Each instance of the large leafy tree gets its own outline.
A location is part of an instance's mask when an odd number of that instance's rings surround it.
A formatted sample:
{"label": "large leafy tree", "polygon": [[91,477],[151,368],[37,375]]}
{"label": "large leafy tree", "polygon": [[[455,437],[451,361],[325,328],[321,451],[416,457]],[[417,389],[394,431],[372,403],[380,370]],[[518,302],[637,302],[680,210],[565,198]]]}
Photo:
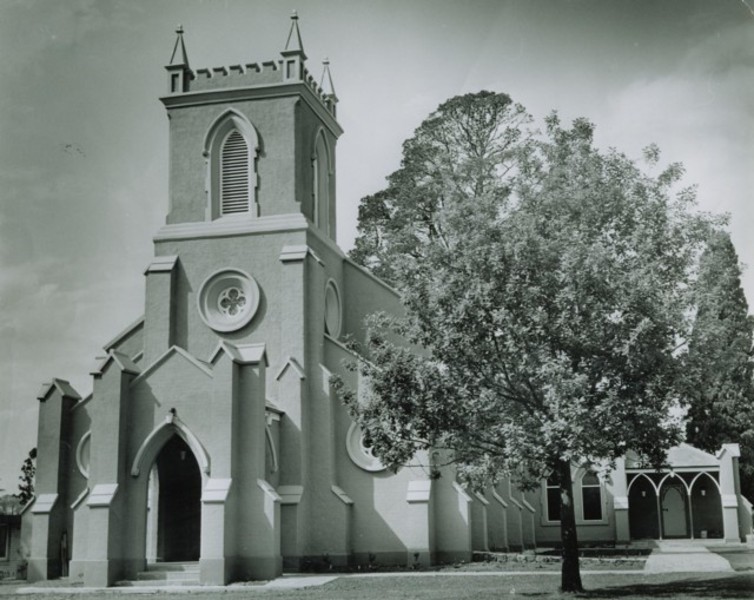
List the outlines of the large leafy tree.
{"label": "large leafy tree", "polygon": [[[581,591],[571,474],[572,467],[613,461],[631,447],[659,465],[667,448],[680,440],[681,427],[667,417],[678,397],[684,370],[678,368],[680,347],[687,338],[690,318],[688,291],[699,251],[712,223],[692,211],[694,200],[691,190],[674,191],[683,169],[673,164],[653,178],[617,151],[602,152],[593,145],[593,126],[583,118],[564,128],[554,114],[547,119],[545,135],[534,137],[524,131],[528,118],[506,95],[483,93],[446,101],[404,145],[404,161],[385,190],[364,200],[355,258],[390,279],[402,295],[405,317],[374,316],[358,370],[371,382],[366,397],[359,397],[339,380],[339,392],[383,461],[395,469],[423,449],[440,449],[457,464],[459,476],[472,485],[486,485],[504,474],[514,477],[518,485],[531,488],[548,476],[560,482],[561,534],[564,550],[561,589]],[[652,164],[657,162],[656,148],[645,153]]]}
{"label": "large leafy tree", "polygon": [[752,344],[753,319],[748,313],[748,305],[740,282],[741,270],[737,254],[728,233],[720,232],[713,236],[701,258],[699,277],[695,287],[695,303],[697,311],[689,346],[687,361],[690,385],[686,394],[689,405],[687,427],[687,438],[690,443],[709,451],[715,451],[725,442],[739,442],[743,456],[740,465],[742,493],[754,501],[754,398]]}
{"label": "large leafy tree", "polygon": [[390,284],[397,283],[396,256],[405,255],[420,261],[427,248],[437,242],[442,243],[445,232],[443,217],[450,203],[471,202],[481,197],[502,199],[507,195],[506,176],[515,167],[517,154],[528,145],[530,135],[526,128],[531,119],[522,106],[513,103],[508,95],[483,91],[479,93],[455,97],[442,104],[403,145],[402,168],[388,177],[389,185],[387,189],[362,199],[359,209],[358,236],[351,257]]}

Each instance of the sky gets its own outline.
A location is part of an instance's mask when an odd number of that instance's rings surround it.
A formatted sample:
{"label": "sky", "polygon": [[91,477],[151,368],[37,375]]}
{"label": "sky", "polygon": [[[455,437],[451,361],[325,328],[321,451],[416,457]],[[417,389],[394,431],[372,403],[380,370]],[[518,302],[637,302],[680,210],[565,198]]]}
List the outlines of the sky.
{"label": "sky", "polygon": [[484,89],[507,93],[539,120],[556,109],[564,122],[583,115],[596,124],[595,140],[602,148],[615,147],[638,160],[645,145],[658,144],[665,162],[683,162],[687,171],[684,183],[697,185],[700,209],[730,215],[729,229],[742,262],[752,264],[742,281],[750,304],[754,301],[754,219],[754,1],[745,0],[294,0],[290,2],[239,0],[0,0],[0,403],[0,489],[15,493],[21,464],[36,438],[37,391],[54,376],[69,380],[83,396],[91,390],[90,370],[103,345],[143,313],[144,269],[153,255],[152,236],[164,222],[167,206],[167,118],[159,97],[167,92],[166,71],[178,24],[182,24],[192,69],[276,59],[285,45],[292,8],[297,10],[309,70],[319,77],[322,59],[329,58],[339,102],[338,118],[345,131],[337,148],[338,241],[345,251],[354,245],[359,198],[384,188],[385,178],[400,165],[401,144],[431,111],[450,96]]}

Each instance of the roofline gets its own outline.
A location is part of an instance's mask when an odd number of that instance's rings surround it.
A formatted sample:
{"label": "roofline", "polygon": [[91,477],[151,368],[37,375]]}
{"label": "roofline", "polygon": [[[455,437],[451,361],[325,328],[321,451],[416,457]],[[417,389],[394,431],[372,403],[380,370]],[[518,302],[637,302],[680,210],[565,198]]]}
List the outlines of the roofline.
{"label": "roofline", "polygon": [[136,330],[139,326],[143,326],[145,317],[144,318],[144,314],[125,328],[106,344],[102,347],[105,351],[109,351],[111,349]]}

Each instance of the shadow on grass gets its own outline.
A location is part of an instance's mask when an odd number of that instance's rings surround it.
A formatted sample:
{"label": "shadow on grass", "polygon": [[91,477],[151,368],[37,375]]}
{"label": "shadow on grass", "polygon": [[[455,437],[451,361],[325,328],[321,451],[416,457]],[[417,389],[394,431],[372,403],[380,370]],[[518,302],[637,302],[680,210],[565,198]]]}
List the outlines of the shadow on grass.
{"label": "shadow on grass", "polygon": [[602,598],[606,599],[627,597],[636,598],[684,598],[737,599],[754,597],[754,574],[743,574],[718,578],[677,580],[663,583],[644,583],[594,589],[578,596],[587,598],[598,599]]}

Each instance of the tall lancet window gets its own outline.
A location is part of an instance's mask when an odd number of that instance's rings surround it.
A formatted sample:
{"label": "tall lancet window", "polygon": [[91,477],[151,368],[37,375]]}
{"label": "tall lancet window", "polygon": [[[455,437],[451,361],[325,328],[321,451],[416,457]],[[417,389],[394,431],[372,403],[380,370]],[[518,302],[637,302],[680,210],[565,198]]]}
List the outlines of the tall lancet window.
{"label": "tall lancet window", "polygon": [[330,165],[329,154],[324,136],[321,132],[317,136],[312,160],[313,176],[313,183],[312,188],[313,196],[312,219],[317,227],[321,229],[326,235],[331,236],[330,177]]}
{"label": "tall lancet window", "polygon": [[259,148],[259,139],[255,129],[245,116],[232,108],[222,114],[209,129],[205,138],[204,155],[207,162],[207,192],[208,196],[207,219],[212,220],[227,216],[245,214],[254,217],[259,215],[257,192],[257,174],[256,165]]}
{"label": "tall lancet window", "polygon": [[244,138],[237,130],[232,130],[223,141],[221,156],[221,215],[237,213],[244,213],[249,211],[249,153],[247,144]]}

